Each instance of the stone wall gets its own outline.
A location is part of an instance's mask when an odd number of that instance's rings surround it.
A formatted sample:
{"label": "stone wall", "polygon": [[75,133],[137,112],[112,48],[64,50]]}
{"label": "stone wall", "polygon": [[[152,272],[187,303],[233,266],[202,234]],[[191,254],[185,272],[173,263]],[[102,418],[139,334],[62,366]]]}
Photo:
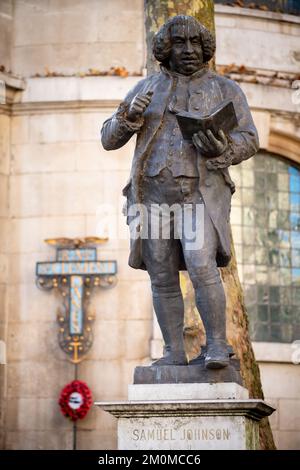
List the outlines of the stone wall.
{"label": "stone wall", "polygon": [[15,0],[14,5],[14,32],[12,46],[12,72],[26,77],[38,74],[43,75],[55,72],[57,74],[72,75],[92,69],[99,71],[107,71],[112,67],[123,66],[131,72],[141,73],[144,55],[143,36],[143,0],[115,0],[111,1],[101,0],[74,1],[66,0],[39,0],[21,1]]}
{"label": "stone wall", "polygon": [[[16,104],[0,115],[1,149],[1,232],[1,339],[6,339],[8,366],[1,365],[1,448],[16,449],[34,448],[39,449],[72,448],[72,425],[60,414],[57,401],[61,387],[74,378],[74,367],[58,347],[56,316],[61,300],[52,293],[40,292],[35,285],[35,265],[37,261],[53,259],[55,252],[42,241],[47,237],[102,235],[111,221],[102,219],[101,204],[111,204],[118,213],[121,209],[120,192],[128,177],[133,144],[110,155],[103,150],[99,142],[101,123],[113,111],[103,99],[108,97],[115,106],[131,84],[129,79],[125,86],[121,79],[91,78],[51,78],[28,81],[25,94],[15,97]],[[143,40],[142,1],[46,1],[1,2],[1,43],[1,58],[6,69],[25,77],[39,75],[83,75],[90,70],[95,74],[122,65],[132,73],[141,71],[143,64]],[[97,316],[94,325],[95,343],[86,361],[79,367],[78,376],[90,385],[95,399],[125,398],[127,383],[131,381],[133,366],[148,356],[147,345],[151,330],[151,308],[148,282],[144,273],[133,272],[127,267],[128,242],[111,239],[99,252],[99,258],[117,259],[119,267],[118,284],[114,289],[100,291],[93,297],[91,307]],[[79,448],[115,448],[114,423],[110,417],[93,409],[86,420],[79,425],[77,444]],[[137,301],[140,291],[144,295]]]}
{"label": "stone wall", "polygon": [[275,443],[279,449],[287,449],[292,450],[300,448],[300,402],[299,397],[300,390],[299,371],[298,373],[299,365],[274,362],[261,362],[260,367],[262,378],[263,387],[267,402],[271,404],[276,410],[270,419]]}
{"label": "stone wall", "polygon": [[[254,3],[257,8],[259,7],[265,11],[271,11],[292,14],[296,15],[300,13],[300,6],[298,0],[256,0],[255,3],[251,0],[243,0],[243,6],[253,8]],[[220,4],[227,5],[229,1],[225,0],[215,0],[214,4]],[[234,5],[238,4],[236,1]]]}
{"label": "stone wall", "polygon": [[284,15],[279,13],[267,12],[236,7],[232,8],[221,5],[216,5],[216,21],[217,39],[216,60],[217,64],[235,64],[246,67],[276,71],[299,73],[300,56],[299,39],[298,41],[300,17],[289,15]]}
{"label": "stone wall", "polygon": [[[15,95],[13,104],[0,114],[0,178],[1,256],[0,287],[1,310],[0,333],[8,345],[8,366],[0,366],[0,372],[6,372],[1,388],[1,400],[4,395],[1,422],[5,430],[0,445],[8,449],[72,449],[72,425],[60,415],[57,402],[61,388],[74,378],[74,367],[58,347],[56,312],[62,301],[55,294],[39,291],[35,285],[35,265],[37,261],[52,260],[56,252],[42,241],[46,238],[106,235],[110,224],[121,210],[120,192],[128,177],[134,142],[117,151],[106,153],[98,142],[101,124],[139,77],[65,77],[29,78],[38,74],[74,75],[92,68],[103,71],[113,66],[124,66],[131,72],[142,71],[144,54],[142,0],[128,2],[124,0],[50,1],[16,1],[1,2],[0,19],[10,21],[9,8],[14,4],[13,39],[10,55],[10,41],[7,36],[5,65],[9,67],[9,56],[13,72],[27,77],[26,91]],[[79,367],[78,377],[87,382],[97,400],[121,399],[126,397],[134,366],[149,360],[152,331],[152,311],[149,282],[146,273],[127,267],[128,239],[119,240],[110,235],[110,240],[97,251],[100,259],[117,259],[119,267],[118,285],[110,290],[100,290],[93,295],[91,308],[95,311],[94,344],[87,358]],[[218,65],[233,63],[292,72],[297,68],[297,49],[295,32],[300,22],[268,17],[263,11],[246,18],[244,10],[217,7]],[[242,76],[241,84],[252,106],[264,148],[270,148],[278,137],[276,125],[290,136],[295,134],[291,121],[291,89],[244,82]],[[281,418],[272,420],[279,446],[285,446],[289,436],[291,446],[299,446],[296,433],[300,426],[292,411],[299,389],[293,385],[289,396],[281,385],[287,369],[292,385],[295,366],[263,361],[261,368],[266,397],[276,401]],[[79,426],[77,444],[79,448],[109,449],[116,446],[114,420],[107,414],[94,408]],[[113,205],[115,212],[107,216],[103,210],[104,203]],[[266,47],[266,41],[277,45],[272,52]],[[121,218],[120,225],[126,233],[125,221]],[[245,46],[244,33],[247,37],[247,56]],[[276,113],[284,106],[285,114]],[[275,379],[277,390],[271,390]]]}
{"label": "stone wall", "polygon": [[[8,345],[6,427],[5,448],[72,448],[72,425],[60,414],[57,401],[61,388],[74,378],[74,367],[59,348],[57,338],[56,312],[61,302],[54,292],[47,293],[38,290],[35,284],[35,262],[54,259],[55,251],[43,242],[45,238],[105,235],[109,224],[121,213],[121,189],[125,185],[129,172],[133,142],[121,150],[107,154],[99,143],[99,132],[103,121],[111,112],[97,99],[99,87],[119,99],[126,83],[119,79],[112,79],[113,86],[105,87],[105,78],[68,79],[68,88],[64,79],[55,79],[55,87],[51,87],[54,79],[31,79],[23,96],[23,102],[11,118],[11,153],[9,211],[10,234],[7,247],[9,255],[8,302],[9,320],[7,340]],[[146,273],[132,270],[127,265],[128,241],[111,238],[98,252],[99,259],[116,259],[119,265],[117,286],[109,290],[101,290],[93,297],[91,308],[97,317],[93,327],[95,339],[91,352],[78,369],[78,377],[88,383],[95,398],[103,400],[126,398],[128,383],[132,381],[133,366],[147,358],[152,314],[149,285]],[[78,425],[78,448],[113,448],[115,444],[114,421],[107,415],[93,408],[86,420]],[[101,218],[103,204],[111,205],[116,212],[103,222]],[[90,102],[79,101],[85,89],[89,90]],[[40,88],[46,94],[47,102],[38,101]],[[58,96],[62,107],[59,111],[52,104],[58,102]],[[124,229],[125,221],[121,215],[121,222]],[[67,88],[69,95],[63,95]]]}
{"label": "stone wall", "polygon": [[254,343],[254,349],[256,357],[260,364],[260,368],[264,393],[265,393],[266,401],[272,405],[276,410],[270,418],[274,439],[276,444],[279,449],[300,449],[300,384],[299,365],[292,363],[292,356],[295,350],[290,344],[278,343],[261,343]]}
{"label": "stone wall", "polygon": [[12,42],[13,22],[13,0],[2,0],[0,3],[0,67],[4,68],[7,71],[9,71],[11,67],[11,46]]}
{"label": "stone wall", "polygon": [[[4,114],[0,114],[0,340],[6,343],[7,339],[7,325],[8,313],[7,309],[8,287],[8,259],[7,250],[8,210],[9,165],[10,149],[9,145],[10,137],[10,126],[9,117]],[[6,367],[3,363],[5,358],[0,358],[0,401],[2,405],[0,408],[0,449],[3,444],[4,432],[4,404],[6,393]]]}

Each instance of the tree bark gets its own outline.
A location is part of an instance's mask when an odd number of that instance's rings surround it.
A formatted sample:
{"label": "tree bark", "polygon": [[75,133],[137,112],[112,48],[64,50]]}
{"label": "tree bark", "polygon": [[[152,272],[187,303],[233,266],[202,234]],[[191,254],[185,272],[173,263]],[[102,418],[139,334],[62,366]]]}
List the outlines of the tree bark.
{"label": "tree bark", "polygon": [[[221,269],[221,276],[225,288],[227,303],[227,337],[241,363],[241,373],[245,387],[249,390],[250,398],[264,398],[258,364],[255,359],[253,350],[249,335],[248,320],[242,289],[238,275],[234,246],[232,241],[232,258],[228,267]],[[213,0],[145,0],[145,17],[147,52],[147,73],[152,73],[158,69],[157,64],[152,54],[152,40],[155,33],[170,17],[182,14],[194,16],[214,34],[214,5]],[[195,305],[193,289],[187,273],[181,273],[181,283],[185,304],[185,339],[187,351],[190,358],[198,354],[205,337],[201,320]],[[261,421],[260,430],[260,443],[261,449],[275,449],[273,437],[268,418]]]}
{"label": "tree bark", "polygon": [[172,1],[168,0],[144,0],[145,10],[146,44],[147,42],[147,73],[149,74],[158,70],[158,65],[152,53],[152,40],[154,35],[158,30],[169,18],[180,14],[193,16],[196,18],[211,31],[215,32],[214,17],[214,5],[212,0],[176,0]]}

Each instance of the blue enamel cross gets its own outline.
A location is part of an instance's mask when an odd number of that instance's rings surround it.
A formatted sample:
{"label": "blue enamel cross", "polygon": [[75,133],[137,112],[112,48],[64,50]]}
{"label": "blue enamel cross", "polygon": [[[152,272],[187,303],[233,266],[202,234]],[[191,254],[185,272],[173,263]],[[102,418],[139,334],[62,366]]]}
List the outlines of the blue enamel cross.
{"label": "blue enamel cross", "polygon": [[73,363],[77,363],[81,361],[92,345],[92,334],[91,323],[94,319],[90,314],[86,315],[88,301],[92,287],[112,287],[116,282],[117,265],[117,261],[103,261],[97,259],[97,251],[95,247],[78,247],[74,246],[71,248],[57,247],[56,252],[56,260],[51,262],[37,262],[36,269],[37,283],[38,287],[45,290],[49,290],[53,288],[58,288],[64,299],[64,310],[58,314],[58,321],[60,325],[59,336],[59,343],[61,347],[68,355]]}

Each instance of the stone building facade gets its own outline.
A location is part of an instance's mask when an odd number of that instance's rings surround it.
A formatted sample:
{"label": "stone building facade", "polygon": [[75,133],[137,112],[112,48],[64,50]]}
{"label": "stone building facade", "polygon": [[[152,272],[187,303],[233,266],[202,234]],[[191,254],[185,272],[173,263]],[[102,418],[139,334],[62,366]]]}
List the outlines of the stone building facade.
{"label": "stone building facade", "polygon": [[[74,378],[74,367],[58,347],[56,313],[61,301],[56,295],[38,290],[35,284],[35,262],[54,259],[54,250],[43,242],[44,238],[98,236],[109,235],[109,241],[99,249],[98,258],[118,260],[118,284],[111,290],[100,290],[93,295],[91,308],[95,311],[94,344],[86,359],[78,367],[78,377],[88,383],[96,400],[125,399],[135,365],[148,362],[162,345],[154,322],[147,273],[127,267],[128,247],[125,223],[120,215],[122,206],[121,189],[128,177],[134,144],[130,142],[120,150],[108,153],[102,149],[99,140],[100,125],[144,72],[145,52],[142,0],[37,1],[2,0],[0,4],[0,83],[5,82],[6,100],[0,107],[0,260],[0,338],[7,344],[7,365],[0,365],[1,383],[0,447],[8,449],[71,449],[73,444],[72,424],[60,414],[57,403],[61,388]],[[300,164],[299,99],[297,103],[297,84],[300,60],[299,40],[300,20],[297,16],[216,5],[217,56],[216,60],[219,71],[238,81],[247,95],[260,136],[261,149],[295,165]],[[278,408],[271,421],[278,448],[300,448],[300,378],[297,365],[292,362],[291,342],[274,342],[268,337],[266,341],[255,341],[254,346],[261,370],[266,399]],[[107,449],[116,447],[116,423],[108,414],[92,408],[86,419],[78,424],[77,449]],[[239,215],[242,204],[242,185],[233,205],[234,229],[237,244],[242,245]],[[128,77],[115,76],[124,72],[123,66],[129,73]],[[239,261],[244,275],[242,256]]]}

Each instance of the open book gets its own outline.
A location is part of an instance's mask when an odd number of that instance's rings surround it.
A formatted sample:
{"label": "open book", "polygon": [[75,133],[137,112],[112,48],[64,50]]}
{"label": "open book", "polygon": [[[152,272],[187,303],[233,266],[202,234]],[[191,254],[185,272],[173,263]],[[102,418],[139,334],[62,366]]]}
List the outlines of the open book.
{"label": "open book", "polygon": [[192,136],[200,130],[206,132],[209,128],[217,137],[219,129],[222,129],[225,133],[230,131],[238,125],[238,123],[233,103],[231,100],[226,100],[215,108],[213,110],[209,115],[202,115],[185,111],[176,114],[176,116],[183,138],[187,140],[192,140]]}

